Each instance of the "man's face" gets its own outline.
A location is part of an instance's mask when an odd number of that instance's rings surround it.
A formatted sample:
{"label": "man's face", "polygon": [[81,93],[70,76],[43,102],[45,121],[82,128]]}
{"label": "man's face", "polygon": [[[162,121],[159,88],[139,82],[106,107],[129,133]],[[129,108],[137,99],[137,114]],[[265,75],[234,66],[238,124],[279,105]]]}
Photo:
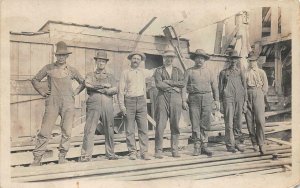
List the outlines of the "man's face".
{"label": "man's face", "polygon": [[66,63],[66,59],[67,59],[69,55],[67,54],[57,54],[55,55],[58,63],[62,64]]}
{"label": "man's face", "polygon": [[198,56],[194,59],[196,66],[198,66],[202,67],[205,62],[205,58],[202,56]]}
{"label": "man's face", "polygon": [[237,58],[234,58],[230,59],[231,66],[237,66],[238,62],[239,64],[239,59]]}
{"label": "man's face", "polygon": [[252,60],[248,60],[249,66],[249,68],[253,68],[257,67],[257,62]]}
{"label": "man's face", "polygon": [[141,56],[136,54],[137,55],[133,55],[131,59],[131,67],[134,68],[138,68],[142,60],[141,61]]}
{"label": "man's face", "polygon": [[107,62],[107,60],[103,59],[96,59],[95,61],[96,65],[96,69],[102,70],[105,69]]}
{"label": "man's face", "polygon": [[173,62],[174,58],[173,56],[168,56],[164,57],[164,63],[163,61],[164,66],[165,66],[168,67],[166,66],[171,66]]}

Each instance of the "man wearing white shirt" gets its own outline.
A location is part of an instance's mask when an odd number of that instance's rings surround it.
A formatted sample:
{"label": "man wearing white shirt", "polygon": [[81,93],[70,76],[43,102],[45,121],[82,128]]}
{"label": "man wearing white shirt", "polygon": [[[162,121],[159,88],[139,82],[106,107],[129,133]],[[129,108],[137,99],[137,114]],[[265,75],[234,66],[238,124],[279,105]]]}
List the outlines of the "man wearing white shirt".
{"label": "man wearing white shirt", "polygon": [[140,155],[142,159],[146,160],[150,160],[148,153],[148,137],[147,114],[146,89],[145,78],[153,76],[153,70],[143,69],[139,67],[141,62],[145,60],[145,54],[138,52],[133,52],[128,55],[128,59],[132,62],[131,63],[130,69],[124,70],[121,75],[119,85],[119,92],[118,97],[120,108],[123,114],[126,118],[125,122],[126,134],[126,141],[129,153],[129,160],[137,160],[137,152],[135,138],[135,120],[138,128],[138,134],[140,146]]}

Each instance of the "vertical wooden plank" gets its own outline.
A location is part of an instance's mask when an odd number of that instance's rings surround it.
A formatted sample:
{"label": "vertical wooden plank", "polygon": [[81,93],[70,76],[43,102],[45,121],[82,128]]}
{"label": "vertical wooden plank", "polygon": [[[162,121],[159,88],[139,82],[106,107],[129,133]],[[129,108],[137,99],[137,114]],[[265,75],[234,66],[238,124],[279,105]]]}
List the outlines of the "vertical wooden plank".
{"label": "vertical wooden plank", "polygon": [[19,67],[18,62],[19,56],[18,52],[19,54],[19,44],[16,42],[11,42],[10,45],[10,68],[11,76],[18,76],[19,72]]}
{"label": "vertical wooden plank", "polygon": [[287,6],[282,6],[281,9],[281,35],[283,36],[287,36],[285,35],[291,34],[291,29],[292,31],[291,25],[291,21],[292,13],[290,5],[285,5]]}
{"label": "vertical wooden plank", "polygon": [[30,62],[30,44],[26,43],[19,43],[19,75],[28,76],[30,75],[30,67],[31,69]]}
{"label": "vertical wooden plank", "polygon": [[85,49],[85,69],[86,73],[84,74],[90,73],[88,72],[93,72],[94,68],[94,58],[96,54],[96,51],[92,49]]}
{"label": "vertical wooden plank", "polygon": [[256,8],[250,11],[249,12],[249,38],[250,44],[254,44],[256,42],[261,40],[262,32],[262,8],[260,7],[258,8]]}
{"label": "vertical wooden plank", "polygon": [[271,38],[272,40],[276,40],[278,37],[278,6],[272,6],[271,9]]}
{"label": "vertical wooden plank", "polygon": [[[16,131],[14,130],[18,130],[18,104],[11,104],[10,106],[10,110],[11,126],[11,136],[12,138],[16,138],[18,135]],[[11,102],[14,101],[14,102],[18,101],[18,96],[16,95],[11,95]]]}
{"label": "vertical wooden plank", "polygon": [[222,39],[223,29],[224,21],[221,21],[217,23],[216,35],[215,40],[214,53],[216,54],[220,54],[221,52],[221,47]]}
{"label": "vertical wooden plank", "polygon": [[36,44],[31,44],[31,74],[29,75],[33,76],[46,65],[49,64],[50,61],[51,47],[50,45]]}
{"label": "vertical wooden plank", "polygon": [[[17,126],[12,131],[18,136],[30,136],[30,115],[30,111],[31,105],[30,107],[30,102],[21,102],[23,103],[18,103],[18,111]],[[30,96],[19,96],[19,101],[25,101],[30,100]]]}

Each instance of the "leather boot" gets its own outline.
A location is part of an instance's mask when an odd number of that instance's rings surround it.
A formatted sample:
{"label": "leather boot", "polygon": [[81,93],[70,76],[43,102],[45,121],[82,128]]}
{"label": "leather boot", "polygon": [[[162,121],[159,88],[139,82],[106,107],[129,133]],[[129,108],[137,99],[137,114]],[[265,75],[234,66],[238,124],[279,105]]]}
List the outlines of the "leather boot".
{"label": "leather boot", "polygon": [[67,163],[67,159],[65,158],[66,154],[67,153],[60,153],[58,157],[59,157],[58,164],[62,164]]}
{"label": "leather boot", "polygon": [[41,166],[41,162],[42,156],[34,156],[34,159],[30,166]]}

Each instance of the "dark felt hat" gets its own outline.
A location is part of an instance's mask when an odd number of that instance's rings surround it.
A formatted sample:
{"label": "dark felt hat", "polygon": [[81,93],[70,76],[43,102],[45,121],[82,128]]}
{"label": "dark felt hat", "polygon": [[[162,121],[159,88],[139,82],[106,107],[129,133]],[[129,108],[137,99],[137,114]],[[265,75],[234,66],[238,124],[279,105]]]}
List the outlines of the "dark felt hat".
{"label": "dark felt hat", "polygon": [[69,54],[73,53],[68,51],[66,43],[62,41],[61,41],[57,43],[56,46],[56,50],[55,54],[57,55],[61,55]]}
{"label": "dark felt hat", "polygon": [[108,61],[109,59],[107,57],[107,52],[102,50],[98,51],[97,50],[96,57],[95,55],[94,59],[103,59]]}

